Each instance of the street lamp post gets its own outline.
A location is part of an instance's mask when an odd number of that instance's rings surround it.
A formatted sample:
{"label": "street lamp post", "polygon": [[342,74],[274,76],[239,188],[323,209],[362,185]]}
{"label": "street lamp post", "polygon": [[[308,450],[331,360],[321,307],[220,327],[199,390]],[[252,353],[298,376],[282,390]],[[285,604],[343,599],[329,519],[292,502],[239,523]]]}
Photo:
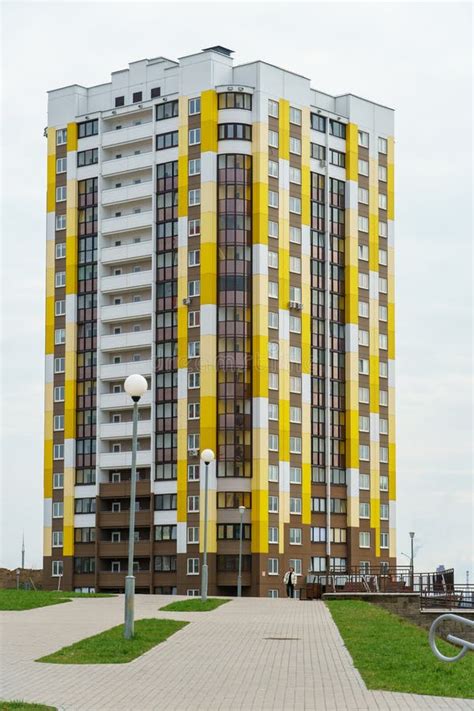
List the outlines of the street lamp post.
{"label": "street lamp post", "polygon": [[414,542],[415,532],[409,532],[410,538],[411,547],[410,558],[410,570],[411,586],[413,592],[414,582]]}
{"label": "street lamp post", "polygon": [[203,603],[207,600],[208,582],[207,546],[208,511],[208,470],[209,464],[216,458],[212,449],[204,449],[201,453],[201,458],[205,465],[205,489],[204,512],[204,536],[203,559],[201,582],[201,599]]}
{"label": "street lamp post", "polygon": [[237,590],[237,596],[241,598],[242,592],[242,551],[243,529],[243,516],[247,507],[243,506],[239,506],[240,519],[239,542],[239,556],[238,567]]}
{"label": "street lamp post", "polygon": [[128,555],[128,573],[125,579],[125,616],[124,635],[125,639],[132,639],[134,634],[134,604],[135,580],[133,568],[134,550],[135,522],[136,477],[137,434],[138,420],[138,402],[147,389],[148,385],[146,380],[142,375],[136,374],[132,374],[125,379],[124,388],[125,392],[130,396],[134,403],[133,408],[132,449],[131,474],[130,501],[129,530]]}

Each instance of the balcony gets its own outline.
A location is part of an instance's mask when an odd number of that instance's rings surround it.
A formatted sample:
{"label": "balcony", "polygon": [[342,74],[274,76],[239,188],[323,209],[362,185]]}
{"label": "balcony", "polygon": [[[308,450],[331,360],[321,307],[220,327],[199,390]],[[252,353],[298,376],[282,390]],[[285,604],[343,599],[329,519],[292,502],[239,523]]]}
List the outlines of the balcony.
{"label": "balcony", "polygon": [[[98,396],[99,398],[99,407],[103,410],[110,410],[131,409],[133,404],[129,395],[123,391],[118,393],[104,393]],[[141,398],[139,403],[139,407],[150,406],[152,402],[152,394],[149,389]]]}
{"label": "balcony", "polygon": [[[129,510],[125,510],[119,512],[103,511],[98,514],[99,523],[98,525],[102,528],[124,528],[129,526]],[[143,510],[135,512],[135,527],[150,527],[153,523],[153,512],[150,510]]]}
{"label": "balcony", "polygon": [[[122,452],[103,452],[98,455],[99,463],[99,467],[106,469],[113,469],[130,468],[132,451],[124,451]],[[151,450],[139,450],[137,453],[137,466],[150,466],[152,457]]]}
{"label": "balcony", "polygon": [[[126,569],[119,573],[105,572],[100,572],[98,575],[98,583],[99,589],[114,588],[123,589],[125,584],[125,577],[127,573]],[[134,572],[135,582],[135,587],[149,587],[151,578],[150,576],[150,572]],[[124,568],[126,568],[126,564],[124,562]]]}
{"label": "balcony", "polygon": [[102,148],[109,147],[137,141],[152,137],[153,129],[153,121],[151,120],[135,125],[126,127],[119,129],[115,129],[107,131],[102,134]]}
{"label": "balcony", "polygon": [[[123,439],[132,437],[132,421],[128,422],[112,423],[104,423],[99,426],[99,436],[103,439]],[[151,420],[140,420],[137,424],[137,428],[138,436],[151,436]]]}
{"label": "balcony", "polygon": [[102,277],[101,282],[101,291],[105,293],[110,292],[129,290],[134,290],[141,287],[151,287],[153,276],[152,270],[145,270],[147,271],[132,272],[125,274]]}
{"label": "balcony", "polygon": [[101,309],[101,318],[102,322],[126,320],[134,320],[138,317],[142,317],[151,316],[152,312],[152,300],[142,300],[144,301],[134,302],[104,306]]}
{"label": "balcony", "polygon": [[107,176],[140,170],[151,167],[153,162],[154,151],[150,150],[151,151],[135,154],[117,159],[117,158],[112,159],[102,162],[102,175]]}
{"label": "balcony", "polygon": [[100,367],[100,376],[101,380],[113,380],[113,381],[125,379],[130,375],[136,373],[144,376],[151,375],[152,369],[151,360],[145,360],[141,361],[133,361],[124,363],[104,365]]}
{"label": "balcony", "polygon": [[134,183],[116,188],[107,189],[102,191],[102,204],[103,206],[115,204],[148,197],[152,197],[152,188],[153,184],[151,179],[138,183]]}
{"label": "balcony", "polygon": [[[115,498],[130,497],[130,480],[117,482],[108,482],[100,484],[100,496],[106,498]],[[151,483],[149,479],[144,480],[138,480],[136,483],[136,496],[145,496],[150,494],[151,488]]]}
{"label": "balcony", "polygon": [[103,235],[108,234],[115,233],[137,229],[145,227],[150,227],[152,224],[152,212],[151,208],[141,212],[102,219],[101,228]]}
{"label": "balcony", "polygon": [[[100,558],[111,558],[116,559],[128,557],[128,540],[123,540],[119,542],[103,541],[99,542],[98,552],[97,556]],[[134,558],[143,557],[150,557],[152,550],[152,541],[148,540],[144,541],[135,542],[134,549]]]}
{"label": "balcony", "polygon": [[[237,586],[237,572],[216,572],[216,586],[228,587]],[[251,572],[242,572],[242,586],[251,586]]]}
{"label": "balcony", "polygon": [[252,430],[252,416],[248,414],[247,415],[241,414],[218,414],[218,425],[219,429],[239,429]]}
{"label": "balcony", "polygon": [[151,329],[146,331],[141,331],[107,335],[101,337],[100,344],[101,351],[116,350],[126,350],[142,346],[151,346],[152,340],[152,333]]}
{"label": "balcony", "polygon": [[101,251],[102,264],[110,264],[122,262],[129,260],[136,260],[147,257],[151,257],[152,253],[153,244],[151,239],[147,239],[142,241],[118,246],[104,247]]}

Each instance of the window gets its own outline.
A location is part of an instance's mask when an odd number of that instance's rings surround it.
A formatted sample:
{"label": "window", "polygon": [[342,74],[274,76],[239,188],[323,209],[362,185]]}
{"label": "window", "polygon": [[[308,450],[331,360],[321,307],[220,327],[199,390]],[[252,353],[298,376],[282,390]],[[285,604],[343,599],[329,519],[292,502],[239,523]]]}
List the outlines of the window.
{"label": "window", "polygon": [[382,266],[387,266],[387,251],[383,249],[379,249],[379,264],[384,265]]}
{"label": "window", "polygon": [[312,497],[311,500],[311,508],[312,512],[325,512],[326,510],[326,499],[321,497]]}
{"label": "window", "polygon": [[369,373],[369,363],[368,359],[363,359],[359,358],[359,373],[361,374],[368,375]]}
{"label": "window", "polygon": [[362,461],[369,461],[370,459],[370,449],[369,445],[361,444],[359,446],[359,459]]}
{"label": "window", "polygon": [[268,296],[271,298],[278,298],[278,282],[269,281],[268,284]]}
{"label": "window", "polygon": [[52,547],[62,547],[63,543],[63,531],[53,531],[52,534]]}
{"label": "window", "polygon": [[56,202],[59,202],[66,201],[67,195],[67,187],[65,186],[60,186],[56,188]]}
{"label": "window", "polygon": [[358,145],[362,147],[368,148],[369,146],[369,134],[366,132],[359,130],[358,133]]}
{"label": "window", "polygon": [[300,227],[296,227],[290,226],[290,242],[297,244],[301,244],[301,229]]}
{"label": "window", "polygon": [[53,475],[53,489],[62,489],[64,485],[64,474],[55,472]]}
{"label": "window", "polygon": [[83,122],[78,124],[78,138],[82,138],[97,135],[99,131],[98,119],[95,119]]}
{"label": "window", "polygon": [[160,104],[156,106],[155,112],[156,120],[158,121],[179,116],[178,115],[178,100],[166,102]]}
{"label": "window", "polygon": [[387,154],[387,139],[382,137],[378,137],[378,149],[379,153],[386,154]]}
{"label": "window", "polygon": [[199,575],[199,558],[188,558],[187,561],[187,574],[190,575]]}
{"label": "window", "polygon": [[329,160],[330,164],[343,168],[345,167],[345,153],[333,149],[329,149]]}
{"label": "window", "polygon": [[64,415],[55,415],[53,421],[53,427],[54,431],[63,431],[64,429]]}
{"label": "window", "polygon": [[386,238],[387,238],[388,234],[388,227],[386,222],[380,221],[379,222],[379,237]]}
{"label": "window", "polygon": [[358,161],[358,172],[360,175],[367,176],[369,175],[369,165],[368,161],[367,161],[360,159]]}
{"label": "window", "polygon": [[318,144],[312,143],[311,144],[311,157],[318,160],[323,161],[327,160],[326,159],[326,148],[323,146]]}
{"label": "window", "polygon": [[295,454],[301,454],[301,452],[302,442],[301,437],[297,437],[293,436],[291,437],[290,438],[290,453]]}
{"label": "window", "polygon": [[369,287],[369,276],[368,274],[363,272],[359,272],[359,277],[358,281],[359,285],[359,288],[366,289],[370,288]]}
{"label": "window", "polygon": [[368,246],[366,245],[358,245],[358,254],[359,260],[368,261],[369,259],[369,255]]}
{"label": "window", "polygon": [[188,344],[188,357],[190,358],[199,357],[200,355],[200,341],[190,341]]}
{"label": "window", "polygon": [[278,268],[278,253],[273,251],[269,251],[268,254],[268,266],[271,268]]}
{"label": "window", "polygon": [[311,527],[310,532],[310,538],[311,542],[317,543],[326,542],[326,528],[322,527]]}
{"label": "window", "polygon": [[279,199],[278,194],[276,191],[270,191],[269,189],[268,194],[268,201],[269,207],[279,208],[278,207],[279,203]]}
{"label": "window", "polygon": [[300,109],[293,107],[290,106],[289,117],[290,124],[291,123],[300,126],[302,121],[302,113]]}
{"label": "window", "polygon": [[269,129],[268,134],[268,140],[269,146],[274,148],[278,148],[279,143],[278,138],[278,132]]}
{"label": "window", "polygon": [[155,495],[155,510],[176,510],[177,507],[176,494],[163,494],[159,495]]}
{"label": "window", "polygon": [[345,139],[346,137],[346,125],[333,119],[329,119],[329,133],[334,136]]}
{"label": "window", "polygon": [[386,475],[380,475],[379,482],[380,491],[388,491],[388,476]]}
{"label": "window", "polygon": [[161,93],[161,88],[159,87],[153,87],[152,89],[151,87],[150,98],[153,98],[160,97]]}
{"label": "window", "polygon": [[57,230],[61,230],[66,228],[66,215],[56,215],[55,225],[55,229]]}
{"label": "window", "polygon": [[200,263],[200,251],[199,249],[197,250],[190,250],[188,253],[188,266],[192,267],[193,266],[198,266]]}
{"label": "window", "polygon": [[379,181],[386,182],[387,182],[387,168],[384,166],[379,165],[378,168],[378,177]]}
{"label": "window", "polygon": [[379,320],[385,322],[387,321],[387,315],[388,311],[387,310],[387,306],[383,305],[379,305]]}
{"label": "window", "polygon": [[196,236],[200,235],[200,219],[192,219],[188,221],[188,235],[191,236]]}
{"label": "window", "polygon": [[62,518],[63,516],[63,509],[64,505],[62,501],[60,502],[53,502],[52,509],[52,518]]}
{"label": "window", "polygon": [[380,547],[385,549],[389,548],[389,533],[385,532],[381,532],[380,537]]}
{"label": "window", "polygon": [[302,421],[302,411],[300,407],[296,406],[290,406],[290,422],[293,423],[301,423]]}
{"label": "window", "polygon": [[358,218],[358,230],[364,232],[368,232],[369,230],[369,225],[368,218],[364,216],[359,215]]}
{"label": "window", "polygon": [[237,509],[241,506],[244,506],[249,509],[251,505],[251,494],[248,492],[217,492],[217,508],[224,509]]}
{"label": "window", "polygon": [[252,95],[247,93],[239,92],[223,92],[218,95],[218,109],[239,109],[252,110]]}
{"label": "window", "polygon": [[[57,300],[55,303],[55,315],[57,316],[61,316],[65,315],[65,300]],[[56,340],[57,334],[58,334],[58,330],[56,330],[55,335],[55,344],[60,344],[65,342],[65,338],[63,333],[63,337],[62,335],[63,340]]]}
{"label": "window", "polygon": [[176,572],[176,555],[167,555],[165,556],[155,556],[154,564],[154,568],[155,572]]}
{"label": "window", "polygon": [[[240,540],[240,524],[217,524],[217,538],[220,540]],[[251,536],[251,524],[243,524],[242,529],[242,534],[243,540],[250,540]]]}
{"label": "window", "polygon": [[362,548],[370,548],[370,532],[359,532],[359,547]]}
{"label": "window", "polygon": [[278,502],[278,496],[270,496],[268,497],[269,507],[269,513],[278,513],[278,507],[279,509]]}
{"label": "window", "polygon": [[55,255],[56,259],[65,258],[66,254],[66,244],[64,243],[57,243],[55,247]]}
{"label": "window", "polygon": [[389,505],[386,503],[381,503],[380,506],[380,518],[383,520],[388,520],[389,518]]}
{"label": "window", "polygon": [[301,183],[301,170],[298,168],[290,166],[289,171],[289,182],[300,185]]}
{"label": "window", "polygon": [[387,350],[388,348],[388,338],[387,334],[384,334],[380,333],[379,336],[379,348],[382,350]]}
{"label": "window", "polygon": [[[65,343],[65,329],[55,329],[55,345],[61,345]],[[58,303],[62,303],[60,302],[56,302],[56,306]]]}
{"label": "window", "polygon": [[125,101],[125,97],[123,96],[119,96],[115,97],[115,107],[125,106],[124,105]]}
{"label": "window", "polygon": [[190,464],[192,465],[188,465],[188,481],[199,481],[200,477],[200,465],[198,464]]}
{"label": "window", "polygon": [[198,433],[190,433],[192,434],[188,434],[188,451],[199,450],[200,442],[200,437]]}
{"label": "window", "polygon": [[77,154],[77,166],[81,167],[98,163],[98,148],[95,148],[83,151],[79,151]]}
{"label": "window", "polygon": [[174,147],[178,146],[178,131],[174,131],[166,133],[158,134],[156,137],[156,150],[163,150]]}
{"label": "window", "polygon": [[200,403],[198,402],[191,402],[193,403],[188,403],[188,420],[195,420],[200,419]]}
{"label": "window", "polygon": [[234,123],[218,124],[218,140],[245,140],[252,141],[252,126],[248,124]]}
{"label": "window", "polygon": [[289,145],[289,152],[297,155],[301,155],[301,139],[290,136]]}
{"label": "window", "polygon": [[273,238],[278,239],[279,234],[278,223],[274,221],[269,221],[268,224],[268,236]]}
{"label": "window", "polygon": [[301,545],[302,543],[302,529],[300,528],[291,528],[290,526],[289,533],[289,543],[292,545]]}
{"label": "window", "polygon": [[279,466],[270,464],[268,470],[268,480],[272,482],[278,482],[279,480]]}
{"label": "window", "polygon": [[277,527],[269,527],[269,544],[278,544],[279,540],[279,531]]}
{"label": "window", "polygon": [[389,458],[389,451],[387,447],[382,446],[381,448],[380,446],[380,463],[383,463],[388,464]]}
{"label": "window", "polygon": [[268,173],[270,177],[278,178],[279,174],[279,166],[278,162],[269,159],[268,164]]}
{"label": "window", "polygon": [[359,304],[359,310],[358,312],[360,317],[368,318],[369,316],[369,306],[368,302],[364,302],[360,301]]}
{"label": "window", "polygon": [[326,560],[324,557],[318,556],[312,556],[311,559],[311,571],[314,572],[324,572],[326,569]]}
{"label": "window", "polygon": [[382,293],[386,294],[387,292],[387,288],[388,284],[387,283],[387,279],[382,277],[379,277],[379,292]]}
{"label": "window", "polygon": [[59,577],[63,575],[63,561],[59,560],[53,560],[52,563],[52,577]]}
{"label": "window", "polygon": [[193,115],[200,114],[201,110],[201,101],[200,97],[196,97],[188,100],[188,113],[189,115]]}
{"label": "window", "polygon": [[268,419],[271,420],[278,421],[278,404],[273,403],[269,403],[268,408]]}
{"label": "window", "polygon": [[200,196],[201,192],[200,189],[190,189],[188,195],[188,204],[189,206],[193,206],[200,205]]}
{"label": "window", "polygon": [[200,324],[200,312],[198,311],[190,311],[188,314],[188,327],[198,327]]}
{"label": "window", "polygon": [[289,199],[289,212],[295,214],[301,214],[301,199],[297,197],[290,196]]}
{"label": "window", "polygon": [[290,376],[290,392],[295,393],[301,393],[302,383],[301,377],[299,376]]}
{"label": "window", "polygon": [[62,158],[58,158],[56,161],[56,173],[58,174],[67,172],[67,159],[68,158],[64,157]]}
{"label": "window", "polygon": [[358,190],[358,202],[364,204],[369,204],[369,193],[367,189],[359,187]]}
{"label": "window", "polygon": [[155,528],[155,541],[172,541],[177,539],[177,525],[156,525]]}
{"label": "window", "polygon": [[370,490],[370,475],[361,473],[359,475],[359,489],[362,490]]}
{"label": "window", "polygon": [[301,363],[301,348],[296,346],[290,346],[289,353],[289,358],[290,362],[295,363]]}
{"label": "window", "polygon": [[64,444],[54,444],[53,453],[53,459],[56,460],[63,460],[64,458]]}
{"label": "window", "polygon": [[301,484],[302,469],[299,467],[290,466],[290,483],[295,484]]}
{"label": "window", "polygon": [[268,574],[271,575],[278,575],[279,573],[279,562],[278,558],[268,558]]}
{"label": "window", "polygon": [[367,502],[360,502],[359,505],[359,517],[367,519],[370,518],[370,504]]}
{"label": "window", "polygon": [[290,497],[290,514],[297,515],[301,515],[302,509],[302,501],[300,497]]}
{"label": "window", "polygon": [[369,432],[370,430],[370,421],[369,417],[365,416],[359,416],[359,431],[362,432]]}
{"label": "window", "polygon": [[269,451],[278,451],[278,435],[274,434],[269,434]]}
{"label": "window", "polygon": [[379,421],[379,430],[380,434],[387,435],[388,433],[388,420],[385,418],[380,418]]}
{"label": "window", "polygon": [[76,514],[84,514],[95,513],[96,509],[96,499],[91,497],[81,498],[75,499],[75,507],[74,509]]}
{"label": "window", "polygon": [[368,404],[369,402],[369,389],[364,387],[359,387],[359,402],[364,404]]}
{"label": "window", "polygon": [[379,193],[378,198],[378,204],[380,209],[386,210],[387,208],[387,195],[383,194],[384,193]]}
{"label": "window", "polygon": [[64,386],[58,386],[54,388],[54,402],[60,402],[64,401]]}
{"label": "window", "polygon": [[58,129],[56,133],[56,145],[65,145],[67,141],[67,129],[63,128],[65,129]]}
{"label": "window", "polygon": [[188,513],[192,513],[199,512],[199,496],[188,496],[187,499],[187,509]]}
{"label": "window", "polygon": [[290,315],[289,322],[289,328],[290,332],[297,333],[301,333],[301,318],[297,316],[294,316]]}
{"label": "window", "polygon": [[279,114],[279,105],[277,101],[272,100],[268,100],[268,115],[274,117],[274,118],[278,118]]}
{"label": "window", "polygon": [[189,176],[197,175],[200,174],[201,170],[201,160],[199,159],[190,159],[188,163],[188,172]]}
{"label": "window", "polygon": [[301,259],[298,257],[294,256],[290,256],[290,261],[289,265],[290,269],[290,272],[298,274],[302,273],[301,272]]}
{"label": "window", "polygon": [[274,312],[270,311],[268,313],[268,324],[269,328],[276,329],[278,329],[279,325],[279,316],[278,312]]}
{"label": "window", "polygon": [[278,390],[279,385],[278,374],[279,373],[275,373],[269,372],[269,382],[268,386],[270,390]]}
{"label": "window", "polygon": [[311,113],[311,128],[317,131],[325,133],[326,131],[326,117],[317,114]]}
{"label": "window", "polygon": [[268,355],[269,359],[278,359],[279,353],[279,346],[278,342],[269,342],[268,345]]}

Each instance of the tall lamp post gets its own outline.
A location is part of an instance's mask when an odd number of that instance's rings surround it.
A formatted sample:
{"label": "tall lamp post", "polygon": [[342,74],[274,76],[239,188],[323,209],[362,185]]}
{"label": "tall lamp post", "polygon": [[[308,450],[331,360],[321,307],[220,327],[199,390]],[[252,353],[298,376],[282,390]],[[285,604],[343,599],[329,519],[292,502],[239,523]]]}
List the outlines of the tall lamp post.
{"label": "tall lamp post", "polygon": [[205,489],[204,512],[204,537],[203,560],[201,582],[201,599],[203,603],[207,600],[208,582],[207,546],[208,511],[208,470],[209,464],[216,458],[212,449],[204,449],[201,453],[201,458],[205,465]]}
{"label": "tall lamp post", "polygon": [[238,567],[237,590],[237,596],[241,598],[242,592],[242,552],[243,530],[243,517],[247,507],[243,506],[239,506],[240,519],[239,542],[239,554]]}
{"label": "tall lamp post", "polygon": [[410,570],[411,586],[413,592],[414,582],[414,542],[415,532],[409,532],[410,538],[411,549],[410,550]]}
{"label": "tall lamp post", "polygon": [[146,380],[142,375],[136,374],[132,374],[125,379],[124,388],[125,392],[130,396],[134,403],[133,408],[132,450],[131,473],[130,502],[129,529],[128,558],[128,573],[125,579],[125,616],[124,635],[125,639],[132,639],[134,634],[134,604],[135,580],[133,568],[134,550],[135,518],[136,482],[137,429],[138,421],[138,402],[147,389],[148,385]]}

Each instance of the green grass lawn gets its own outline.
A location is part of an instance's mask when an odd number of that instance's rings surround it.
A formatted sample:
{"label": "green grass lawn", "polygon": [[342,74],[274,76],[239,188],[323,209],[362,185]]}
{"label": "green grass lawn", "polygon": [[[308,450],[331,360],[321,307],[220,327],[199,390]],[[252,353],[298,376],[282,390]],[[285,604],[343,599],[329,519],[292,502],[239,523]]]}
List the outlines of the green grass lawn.
{"label": "green grass lawn", "polygon": [[23,702],[23,701],[0,701],[0,711],[56,711],[55,707],[52,707],[40,704]]}
{"label": "green grass lawn", "polygon": [[198,612],[203,611],[211,611],[230,601],[230,599],[220,598],[209,598],[203,603],[200,598],[190,598],[190,599],[173,602],[159,609],[165,611],[193,612],[196,611]]}
{"label": "green grass lawn", "polygon": [[125,640],[123,634],[125,625],[120,625],[61,649],[35,661],[62,664],[117,664],[126,663],[136,658],[163,641],[189,623],[188,622],[153,618],[136,620],[133,640]]}
{"label": "green grass lawn", "polygon": [[[433,654],[428,642],[428,631],[408,622],[373,604],[356,600],[327,600],[326,604],[330,611],[356,667],[360,673],[368,688],[372,689],[451,697],[474,698],[474,656],[468,653],[464,658],[455,663],[445,663],[437,660]],[[439,639],[438,647],[442,652],[454,656],[460,649]]]}
{"label": "green grass lawn", "polygon": [[61,591],[43,591],[7,589],[0,589],[0,610],[16,611],[25,610],[68,602],[73,598],[80,597],[115,597],[105,593],[80,593]]}

